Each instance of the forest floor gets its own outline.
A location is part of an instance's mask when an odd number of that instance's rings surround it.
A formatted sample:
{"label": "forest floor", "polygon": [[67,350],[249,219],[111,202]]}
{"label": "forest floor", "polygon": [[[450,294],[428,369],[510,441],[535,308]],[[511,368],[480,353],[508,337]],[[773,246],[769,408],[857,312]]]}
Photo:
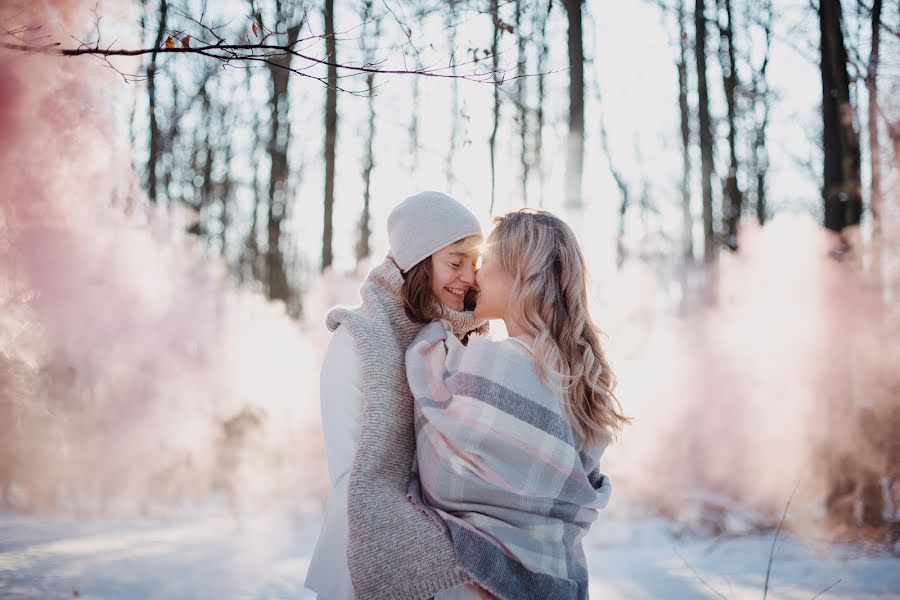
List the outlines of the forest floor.
{"label": "forest floor", "polygon": [[[315,598],[302,586],[320,525],[314,514],[289,523],[282,519],[260,516],[238,522],[221,511],[200,510],[167,519],[96,519],[26,515],[0,510],[0,598],[63,598],[164,599],[197,598]],[[591,596],[596,599],[693,598],[763,599],[773,533],[722,538],[673,535],[673,522],[662,519],[611,516],[598,522],[584,541],[591,572]],[[775,547],[767,595],[771,599],[845,598],[849,599],[900,598],[900,560],[885,551],[862,546],[796,539],[783,532]]]}

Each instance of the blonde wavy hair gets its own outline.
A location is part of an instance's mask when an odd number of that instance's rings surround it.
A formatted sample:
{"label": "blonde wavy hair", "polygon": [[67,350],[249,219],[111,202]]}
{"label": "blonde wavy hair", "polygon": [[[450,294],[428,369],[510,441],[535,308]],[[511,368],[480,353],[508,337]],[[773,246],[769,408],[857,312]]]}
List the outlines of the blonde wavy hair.
{"label": "blonde wavy hair", "polygon": [[491,258],[504,271],[512,276],[514,281],[509,297],[515,299],[511,315],[526,333],[534,337],[533,357],[538,375],[546,385],[558,388],[563,398],[563,410],[581,448],[588,448],[598,442],[610,443],[630,419],[622,414],[620,404],[614,393],[616,379],[599,341],[600,332],[591,319],[588,308],[589,279],[583,255],[572,230],[565,222],[548,212],[524,209],[494,218],[495,227],[487,241]]}

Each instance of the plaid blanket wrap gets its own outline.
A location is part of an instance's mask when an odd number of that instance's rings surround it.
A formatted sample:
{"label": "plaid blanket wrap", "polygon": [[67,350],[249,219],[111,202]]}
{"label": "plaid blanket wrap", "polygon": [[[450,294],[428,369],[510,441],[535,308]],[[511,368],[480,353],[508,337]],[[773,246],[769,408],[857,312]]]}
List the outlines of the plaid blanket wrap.
{"label": "plaid blanket wrap", "polygon": [[418,479],[413,477],[409,498],[448,527],[459,562],[482,587],[501,600],[588,598],[588,575],[581,541],[601,509],[607,505],[611,491],[610,480],[597,469],[605,444],[581,453],[561,409],[559,396],[540,381],[530,358],[507,342],[496,342],[474,335],[464,347],[442,322],[436,321],[422,329],[406,353],[407,374],[414,401]]}

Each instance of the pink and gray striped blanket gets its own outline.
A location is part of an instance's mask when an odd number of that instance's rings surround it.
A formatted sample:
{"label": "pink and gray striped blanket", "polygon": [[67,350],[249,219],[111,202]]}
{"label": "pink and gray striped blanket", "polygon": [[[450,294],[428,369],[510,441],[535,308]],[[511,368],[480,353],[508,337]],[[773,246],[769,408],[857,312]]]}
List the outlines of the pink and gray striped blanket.
{"label": "pink and gray striped blanket", "polygon": [[447,526],[460,562],[473,578],[496,598],[514,600],[588,598],[588,575],[581,541],[612,493],[609,479],[598,471],[598,462],[605,445],[582,453],[561,408],[559,396],[540,381],[529,356],[509,342],[496,342],[474,335],[464,347],[443,322],[434,322],[423,328],[406,352],[407,375],[415,403],[418,478],[413,477],[409,498]]}

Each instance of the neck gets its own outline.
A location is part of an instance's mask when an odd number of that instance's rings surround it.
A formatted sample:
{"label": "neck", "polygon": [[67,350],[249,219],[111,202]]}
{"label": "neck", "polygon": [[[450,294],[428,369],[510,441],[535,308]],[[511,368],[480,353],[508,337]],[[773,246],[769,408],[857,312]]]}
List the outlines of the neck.
{"label": "neck", "polygon": [[503,319],[509,336],[521,339],[530,343],[534,341],[534,336],[526,333],[516,320],[505,318]]}

